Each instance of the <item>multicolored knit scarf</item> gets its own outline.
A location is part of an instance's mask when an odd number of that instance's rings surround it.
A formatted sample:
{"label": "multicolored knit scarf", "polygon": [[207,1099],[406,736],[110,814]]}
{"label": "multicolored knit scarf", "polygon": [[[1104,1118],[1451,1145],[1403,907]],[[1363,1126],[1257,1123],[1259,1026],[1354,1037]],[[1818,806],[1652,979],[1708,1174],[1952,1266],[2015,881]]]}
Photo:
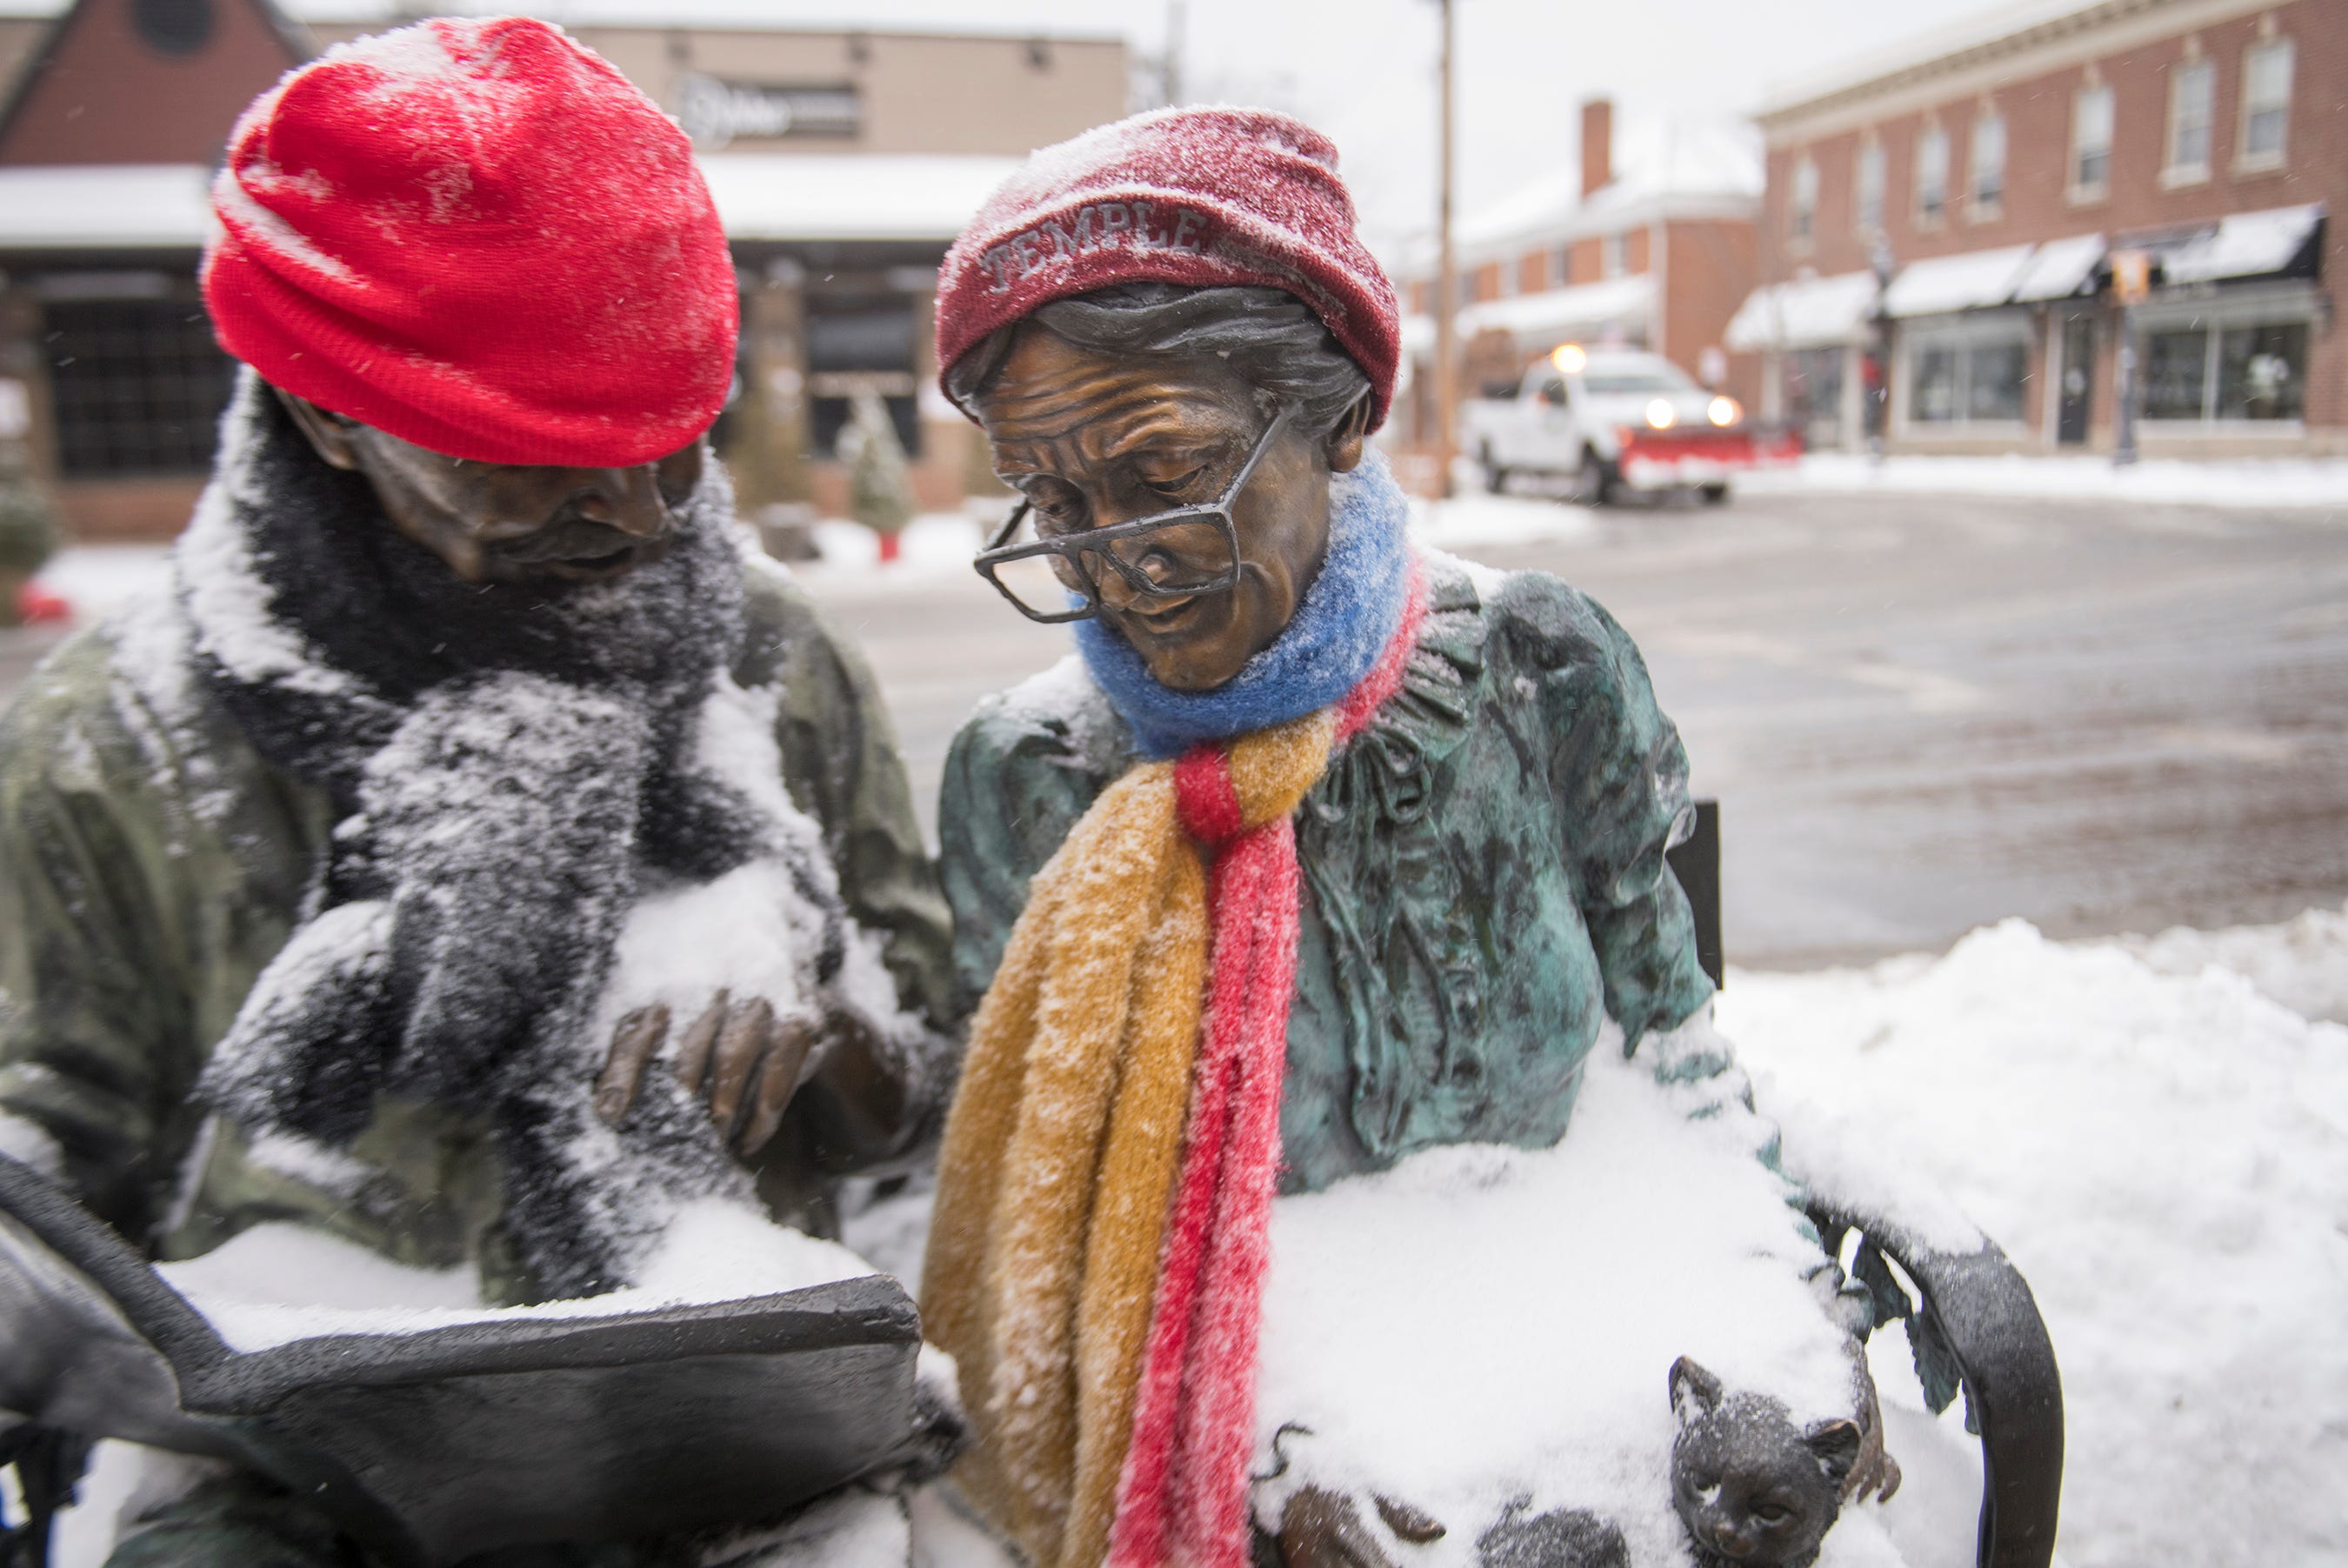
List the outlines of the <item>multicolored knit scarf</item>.
{"label": "multicolored knit scarf", "polygon": [[953,1354],[980,1442],[960,1471],[964,1487],[1041,1568],[1190,1563],[1242,1568],[1249,1557],[1247,1478],[1253,1440],[1256,1336],[1279,1151],[1278,1119],[1300,914],[1292,814],[1343,744],[1396,688],[1424,613],[1424,583],[1403,542],[1401,497],[1381,466],[1335,509],[1331,556],[1355,529],[1388,532],[1394,567],[1385,576],[1348,570],[1332,585],[1342,612],[1384,623],[1338,699],[1169,760],[1143,761],[1105,789],[1040,872],[973,1025],[963,1080],[945,1136],[922,1303],[928,1337]]}

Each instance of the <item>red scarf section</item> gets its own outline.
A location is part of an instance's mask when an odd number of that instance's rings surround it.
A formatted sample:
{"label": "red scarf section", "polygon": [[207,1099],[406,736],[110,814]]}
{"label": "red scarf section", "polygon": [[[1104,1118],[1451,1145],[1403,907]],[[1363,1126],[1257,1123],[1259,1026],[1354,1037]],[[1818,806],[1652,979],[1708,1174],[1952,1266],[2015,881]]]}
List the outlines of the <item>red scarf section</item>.
{"label": "red scarf section", "polygon": [[[1183,828],[1215,855],[1210,883],[1211,952],[1207,1009],[1193,1078],[1179,1179],[1164,1244],[1130,1440],[1121,1476],[1109,1562],[1117,1568],[1151,1568],[1172,1562],[1209,1568],[1246,1568],[1251,1557],[1247,1484],[1253,1443],[1258,1339],[1271,1210],[1280,1162],[1279,1119],[1299,927],[1299,872],[1292,820],[1284,816],[1245,832],[1225,748],[1201,745],[1178,761],[1174,775]],[[1344,745],[1396,690],[1426,613],[1425,571],[1416,563],[1401,624],[1374,667],[1339,705],[1335,744]]]}

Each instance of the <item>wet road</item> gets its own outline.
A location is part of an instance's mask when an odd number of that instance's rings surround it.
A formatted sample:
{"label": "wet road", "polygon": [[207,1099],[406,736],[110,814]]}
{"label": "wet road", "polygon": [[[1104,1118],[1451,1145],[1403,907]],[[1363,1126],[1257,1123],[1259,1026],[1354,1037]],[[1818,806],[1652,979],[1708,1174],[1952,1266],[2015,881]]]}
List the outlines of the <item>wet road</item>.
{"label": "wet road", "polygon": [[[1684,731],[1699,791],[1723,799],[1726,948],[1733,963],[1802,966],[1943,945],[1972,926],[2016,913],[2062,935],[2270,920],[2348,898],[2348,516],[1964,499],[1754,496],[1720,510],[1608,512],[1581,537],[1472,549],[1492,565],[1552,570],[1601,599],[1645,649],[1662,701]],[[1058,657],[1066,634],[1027,625],[973,577],[911,574],[820,580],[818,589],[872,655],[893,704],[926,814],[947,740],[974,698]]]}

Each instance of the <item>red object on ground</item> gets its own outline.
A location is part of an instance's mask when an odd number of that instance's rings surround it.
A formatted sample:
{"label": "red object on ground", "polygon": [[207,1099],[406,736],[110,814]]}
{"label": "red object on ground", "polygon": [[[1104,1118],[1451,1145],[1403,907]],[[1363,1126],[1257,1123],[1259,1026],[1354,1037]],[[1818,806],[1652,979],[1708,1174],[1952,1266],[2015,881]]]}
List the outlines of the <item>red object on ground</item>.
{"label": "red object on ground", "polygon": [[15,596],[15,607],[20,623],[25,624],[62,624],[70,622],[74,616],[72,605],[67,599],[35,580],[28,580],[18,585]]}
{"label": "red object on ground", "polygon": [[622,468],[653,460],[683,448],[716,419],[733,374],[738,305],[734,268],[712,201],[680,129],[610,65],[544,22],[505,18],[430,21],[333,48],[263,95],[238,121],[211,198],[222,231],[205,259],[204,294],[221,345],[271,383],[338,413],[448,456],[494,463]]}
{"label": "red object on ground", "polygon": [[879,544],[879,562],[884,565],[899,561],[901,552],[901,542],[900,534],[892,531],[881,531],[878,533]]}
{"label": "red object on ground", "polygon": [[936,356],[942,374],[985,335],[1052,301],[1120,283],[1152,280],[1189,286],[1260,285],[1287,290],[1313,310],[1372,381],[1374,428],[1386,417],[1399,356],[1398,310],[1392,284],[1356,233],[1354,204],[1337,173],[1338,151],[1324,136],[1292,118],[1264,110],[1176,108],[1136,116],[1040,151],[996,191],[957,239],[942,265],[937,302]]}

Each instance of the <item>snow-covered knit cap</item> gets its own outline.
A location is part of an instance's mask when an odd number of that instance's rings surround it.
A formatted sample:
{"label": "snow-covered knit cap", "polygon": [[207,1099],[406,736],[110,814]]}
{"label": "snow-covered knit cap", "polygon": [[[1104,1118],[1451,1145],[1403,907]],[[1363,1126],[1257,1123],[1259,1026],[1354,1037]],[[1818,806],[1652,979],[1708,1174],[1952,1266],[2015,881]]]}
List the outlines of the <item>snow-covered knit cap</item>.
{"label": "snow-covered knit cap", "polygon": [[942,372],[989,334],[1052,301],[1119,283],[1149,280],[1190,286],[1268,285],[1292,293],[1319,315],[1373,384],[1373,428],[1385,418],[1399,359],[1397,308],[1393,286],[1356,233],[1354,206],[1337,172],[1338,152],[1327,138],[1293,119],[1263,109],[1169,108],[1138,115],[1038,151],[993,195],[947,253],[937,298],[937,357]]}
{"label": "snow-covered knit cap", "polygon": [[739,307],[730,256],[711,199],[680,129],[609,64],[548,24],[519,17],[433,20],[335,47],[263,94],[238,122],[211,197],[221,229],[205,259],[204,292],[220,343],[269,382],[336,412],[447,455],[491,463],[620,467],[652,461],[685,445],[716,418],[731,377]]}

